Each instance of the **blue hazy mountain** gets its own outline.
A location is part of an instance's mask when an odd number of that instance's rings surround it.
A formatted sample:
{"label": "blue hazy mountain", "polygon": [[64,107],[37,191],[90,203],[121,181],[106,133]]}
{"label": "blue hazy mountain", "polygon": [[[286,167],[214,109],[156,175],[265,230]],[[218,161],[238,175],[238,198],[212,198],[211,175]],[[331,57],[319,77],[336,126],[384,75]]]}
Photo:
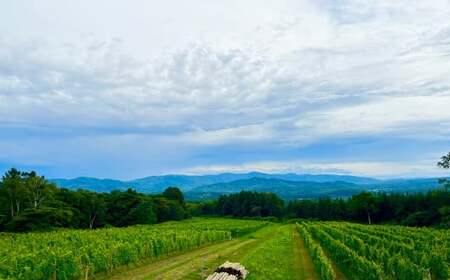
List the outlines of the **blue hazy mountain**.
{"label": "blue hazy mountain", "polygon": [[276,179],[292,181],[330,182],[340,181],[358,184],[374,184],[381,181],[372,178],[344,175],[322,174],[323,175],[300,174],[289,173],[285,174],[269,174],[257,172],[251,172],[247,173],[225,173],[213,175],[174,175],[152,176],[134,180],[124,181],[109,179],[102,179],[87,177],[80,177],[72,179],[51,179],[51,181],[62,187],[73,189],[81,188],[97,191],[108,191],[114,189],[125,189],[130,187],[144,192],[153,193],[162,191],[168,186],[179,186],[183,191],[188,191],[196,187],[220,183],[226,183],[241,180],[255,178]]}
{"label": "blue hazy mountain", "polygon": [[130,186],[126,182],[118,180],[108,179],[101,179],[89,177],[78,177],[73,179],[49,179],[49,181],[54,183],[60,187],[72,189],[85,189],[100,192],[108,192],[115,189],[121,190],[126,189]]}
{"label": "blue hazy mountain", "polygon": [[264,192],[272,192],[276,193],[281,197],[285,199],[310,198],[314,198],[327,196],[332,197],[347,197],[366,189],[370,189],[369,185],[358,185],[353,183],[341,181],[323,182],[301,181],[294,181],[270,178],[254,178],[239,180],[231,182],[208,185],[197,187],[187,192],[186,193],[186,197],[193,200],[208,199],[215,198],[222,194],[236,193],[242,190]]}
{"label": "blue hazy mountain", "polygon": [[266,191],[274,192],[284,198],[290,199],[301,198],[311,198],[324,196],[337,197],[347,197],[362,191],[411,192],[427,190],[438,186],[438,178],[380,180],[372,178],[346,175],[323,174],[319,175],[290,173],[284,174],[269,174],[257,172],[249,173],[226,173],[214,175],[173,175],[153,176],[127,181],[82,177],[71,179],[53,179],[49,180],[60,186],[72,189],[86,189],[99,192],[108,192],[112,190],[124,190],[128,188],[132,188],[145,193],[159,193],[169,186],[178,186],[186,193],[186,197],[192,199],[204,199],[217,197],[221,194],[236,192],[243,190]]}
{"label": "blue hazy mountain", "polygon": [[231,182],[208,185],[197,187],[186,192],[186,198],[193,200],[210,199],[215,198],[222,194],[226,194],[238,192],[242,190],[264,192],[273,192],[285,199],[300,199],[326,197],[348,197],[363,191],[380,192],[417,192],[424,191],[435,188],[439,185],[437,178],[427,179],[412,179],[408,180],[404,179],[383,181],[377,181],[373,183],[359,184],[343,181],[316,182],[310,181],[293,181],[277,179],[257,178],[250,178],[252,179],[239,180]]}

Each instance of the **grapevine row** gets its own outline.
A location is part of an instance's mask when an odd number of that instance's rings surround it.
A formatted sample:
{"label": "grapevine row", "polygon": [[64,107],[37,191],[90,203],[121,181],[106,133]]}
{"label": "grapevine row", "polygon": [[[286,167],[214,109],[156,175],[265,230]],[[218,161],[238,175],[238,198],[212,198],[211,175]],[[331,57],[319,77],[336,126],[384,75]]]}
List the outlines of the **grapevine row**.
{"label": "grapevine row", "polygon": [[174,224],[151,226],[134,226],[126,228],[109,228],[94,230],[61,230],[52,232],[42,233],[13,234],[0,236],[0,279],[78,279],[91,277],[100,272],[108,272],[123,265],[156,259],[173,253],[192,249],[208,243],[232,239],[232,230],[244,232],[264,226],[263,222],[253,221],[230,221],[234,228],[228,226],[226,220],[221,219],[222,226],[225,230],[220,230],[220,223],[206,220],[202,225],[191,224],[181,221],[178,226]]}
{"label": "grapevine row", "polygon": [[314,240],[310,234],[305,228],[304,226],[297,224],[297,228],[301,235],[306,245],[306,246],[321,280],[335,280],[336,276],[331,263],[319,244]]}
{"label": "grapevine row", "polygon": [[413,280],[429,279],[429,271],[419,266],[395,251],[396,249],[403,250],[409,250],[410,248],[405,245],[393,243],[393,242],[383,242],[377,239],[376,237],[366,236],[362,239],[356,234],[349,232],[343,232],[335,228],[324,225],[320,225],[322,229],[333,237],[341,241],[360,255],[380,265],[380,266],[386,274],[396,279]]}
{"label": "grapevine row", "polygon": [[[336,228],[340,229],[349,235],[361,238],[371,248],[381,248],[387,250],[391,256],[398,254],[414,263],[414,265],[410,265],[411,269],[417,266],[421,270],[429,271],[429,273],[438,279],[450,279],[450,271],[446,260],[445,247],[431,247],[431,244],[427,244],[419,241],[412,244],[413,246],[399,243],[388,238],[384,238],[376,236],[344,226],[332,225]],[[407,264],[410,261],[406,260]]]}
{"label": "grapevine row", "polygon": [[329,234],[321,229],[317,226],[313,226],[307,225],[308,230],[310,231],[314,239],[319,241],[319,242],[330,254],[334,261],[343,267],[347,268],[348,272],[356,279],[377,280],[385,279],[381,268],[378,264],[363,257],[339,240],[334,238]]}

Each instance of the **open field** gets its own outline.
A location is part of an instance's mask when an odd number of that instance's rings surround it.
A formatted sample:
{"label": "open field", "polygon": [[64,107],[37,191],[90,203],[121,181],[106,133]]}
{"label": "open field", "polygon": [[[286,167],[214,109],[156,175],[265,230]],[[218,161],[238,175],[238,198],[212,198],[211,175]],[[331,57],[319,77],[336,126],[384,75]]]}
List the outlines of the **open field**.
{"label": "open field", "polygon": [[226,241],[260,228],[266,224],[262,222],[224,219],[193,219],[188,221],[178,222],[170,222],[157,225],[135,226],[124,228],[109,228],[94,230],[61,230],[43,233],[5,234],[0,234],[0,246],[2,250],[0,256],[0,278],[15,279],[72,279],[92,277],[98,273],[111,271],[124,265],[139,263],[143,261],[157,260],[171,254],[185,252],[204,245]]}
{"label": "open field", "polygon": [[114,279],[118,280],[133,279],[205,279],[217,266],[226,261],[240,262],[250,271],[249,280],[270,279],[303,280],[324,279],[427,279],[449,279],[450,234],[445,230],[419,229],[396,226],[371,226],[340,222],[302,222],[295,224],[280,224],[255,221],[215,218],[195,218],[187,221],[165,223],[157,225],[95,230],[64,230],[46,233],[12,234],[0,234],[0,279]]}
{"label": "open field", "polygon": [[450,279],[449,263],[450,251],[450,235],[448,230],[418,229],[395,226],[371,226],[339,222],[327,222],[317,223],[306,222],[296,225],[309,245],[309,251],[322,279],[334,279],[336,274],[332,269],[339,266],[350,279],[418,279]]}

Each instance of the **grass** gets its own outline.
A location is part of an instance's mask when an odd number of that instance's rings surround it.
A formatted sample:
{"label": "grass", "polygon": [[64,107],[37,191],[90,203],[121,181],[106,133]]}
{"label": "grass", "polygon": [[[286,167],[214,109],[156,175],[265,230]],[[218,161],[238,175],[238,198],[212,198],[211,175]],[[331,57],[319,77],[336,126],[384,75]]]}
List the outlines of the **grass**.
{"label": "grass", "polygon": [[282,225],[284,226],[277,227],[269,239],[264,242],[257,248],[244,257],[241,262],[250,272],[248,280],[258,280],[269,279],[274,280],[278,279],[283,280],[294,280],[299,279],[298,277],[299,273],[294,265],[293,238],[293,225]]}
{"label": "grass", "polygon": [[118,271],[113,275],[101,275],[97,279],[105,279],[120,280],[131,279],[135,280],[142,279],[168,279],[172,280],[179,279],[187,280],[204,279],[218,266],[227,260],[234,261],[238,261],[245,255],[256,247],[262,242],[268,238],[278,226],[273,225],[265,227],[253,233],[234,240],[228,241],[206,246],[184,253],[169,257],[137,267],[125,267]]}
{"label": "grass", "polygon": [[293,234],[293,246],[294,262],[294,266],[299,273],[298,279],[309,280],[314,280],[319,278],[316,272],[315,267],[310,257],[306,248],[303,240],[300,236],[298,230],[294,230],[292,234]]}
{"label": "grass", "polygon": [[257,231],[234,240],[209,245],[137,267],[125,267],[113,275],[104,276],[99,278],[116,280],[163,279],[203,280],[221,264],[226,261],[239,262],[245,266],[251,273],[246,280],[274,280],[278,279],[289,280],[307,280],[318,279],[308,254],[302,243],[297,231],[293,225],[272,224]]}

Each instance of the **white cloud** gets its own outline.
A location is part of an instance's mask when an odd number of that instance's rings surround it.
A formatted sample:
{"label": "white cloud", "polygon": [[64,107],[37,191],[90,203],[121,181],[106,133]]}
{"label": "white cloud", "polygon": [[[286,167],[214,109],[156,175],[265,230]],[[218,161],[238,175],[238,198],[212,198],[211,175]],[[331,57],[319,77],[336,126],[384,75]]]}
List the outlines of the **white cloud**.
{"label": "white cloud", "polygon": [[419,177],[425,174],[429,176],[447,176],[448,174],[439,168],[430,160],[425,160],[417,162],[388,162],[372,161],[342,162],[315,163],[306,161],[293,160],[295,161],[273,161],[249,162],[241,164],[225,165],[199,166],[181,170],[181,172],[189,174],[214,174],[228,172],[233,172],[240,173],[256,171],[268,173],[299,173],[318,174],[322,173],[343,174],[351,174],[363,176],[370,176],[382,178],[399,177]]}
{"label": "white cloud", "polygon": [[417,138],[423,136],[430,138],[441,137],[449,137],[450,113],[448,109],[448,104],[450,104],[450,95],[445,95],[441,96],[420,96],[398,97],[384,97],[367,103],[344,107],[318,113],[314,112],[308,117],[298,120],[296,124],[298,131],[308,131],[312,137],[318,137],[338,135],[367,135],[384,133],[395,134],[398,136]]}
{"label": "white cloud", "polygon": [[[184,143],[186,151],[225,145],[270,146],[274,149],[311,145],[327,138],[371,136],[402,137],[410,139],[449,139],[450,117],[446,104],[450,104],[450,4],[443,0],[435,0],[426,3],[418,1],[322,1],[214,1],[195,0],[188,3],[146,1],[129,3],[95,3],[78,1],[67,8],[65,4],[48,0],[35,5],[17,1],[0,10],[0,127],[8,137],[14,137],[11,129],[35,131],[28,136],[40,139],[48,134],[70,137],[84,137],[92,133],[110,136],[111,141],[125,141],[119,135],[126,137],[140,135],[149,141],[161,141],[160,146]],[[8,158],[24,160],[27,155],[8,153]],[[39,162],[43,162],[44,156],[38,155]],[[23,138],[22,131],[16,138]]]}

